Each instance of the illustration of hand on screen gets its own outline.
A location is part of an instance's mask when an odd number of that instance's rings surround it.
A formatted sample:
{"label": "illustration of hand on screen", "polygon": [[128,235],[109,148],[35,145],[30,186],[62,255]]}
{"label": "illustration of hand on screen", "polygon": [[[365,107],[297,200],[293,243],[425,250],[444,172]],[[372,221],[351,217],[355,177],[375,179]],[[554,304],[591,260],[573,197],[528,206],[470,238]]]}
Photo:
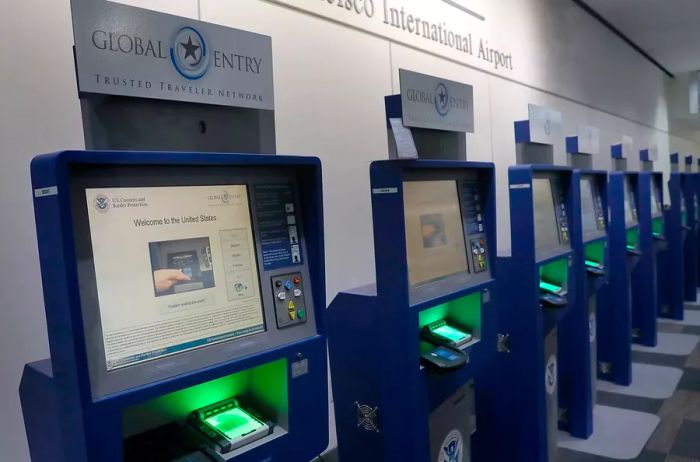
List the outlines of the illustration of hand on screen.
{"label": "illustration of hand on screen", "polygon": [[171,269],[161,269],[153,272],[155,289],[158,294],[161,294],[170,290],[173,286],[179,282],[184,282],[191,281],[190,277],[179,270]]}

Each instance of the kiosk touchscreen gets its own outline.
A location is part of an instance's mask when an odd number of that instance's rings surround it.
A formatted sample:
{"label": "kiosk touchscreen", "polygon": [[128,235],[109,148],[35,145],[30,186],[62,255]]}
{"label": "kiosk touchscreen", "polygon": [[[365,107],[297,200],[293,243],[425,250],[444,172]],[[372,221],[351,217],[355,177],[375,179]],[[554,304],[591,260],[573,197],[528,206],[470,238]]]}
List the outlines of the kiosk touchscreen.
{"label": "kiosk touchscreen", "polygon": [[495,351],[495,332],[485,333],[489,321],[481,317],[492,310],[493,266],[496,251],[494,171],[493,165],[467,162],[411,161],[373,161],[370,171],[377,284],[339,293],[329,307],[329,348],[339,454],[340,460],[396,462],[440,460],[447,454],[451,460],[472,461],[472,433],[478,438],[482,415],[481,375],[486,368],[486,353]]}
{"label": "kiosk touchscreen", "polygon": [[559,337],[560,341],[559,404],[561,417],[559,423],[560,428],[579,438],[588,438],[593,432],[593,408],[595,403],[597,372],[597,323],[598,315],[597,294],[607,279],[608,267],[607,204],[607,172],[588,170],[575,170],[573,178],[580,197],[580,215],[572,217],[572,246],[574,250],[574,261],[573,274],[576,290],[573,295],[571,312],[561,321]]}
{"label": "kiosk touchscreen", "polygon": [[512,256],[499,260],[501,292],[508,302],[497,305],[497,326],[502,340],[493,370],[486,388],[492,396],[490,417],[501,432],[492,432],[490,442],[491,460],[520,460],[526,453],[531,460],[550,461],[556,460],[559,413],[558,407],[559,363],[558,348],[560,333],[558,326],[572,306],[572,269],[571,216],[579,212],[572,191],[572,169],[547,165],[523,165],[509,168],[511,238]]}
{"label": "kiosk touchscreen", "polygon": [[38,157],[31,163],[35,192],[35,209],[52,359],[26,365],[20,391],[32,459],[59,461],[204,461],[261,460],[277,453],[286,460],[309,461],[327,446],[327,383],[322,316],[324,310],[320,162],[313,158],[232,155],[68,152]]}

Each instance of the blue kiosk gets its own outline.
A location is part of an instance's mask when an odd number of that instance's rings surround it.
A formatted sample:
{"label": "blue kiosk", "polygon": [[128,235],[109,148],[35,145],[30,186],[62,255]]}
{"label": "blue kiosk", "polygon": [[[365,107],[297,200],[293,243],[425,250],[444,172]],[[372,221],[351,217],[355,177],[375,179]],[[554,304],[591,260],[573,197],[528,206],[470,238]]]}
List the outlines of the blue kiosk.
{"label": "blue kiosk", "polygon": [[626,142],[611,146],[611,154],[615,171],[609,172],[608,185],[609,225],[608,229],[609,243],[609,267],[615,270],[610,272],[608,283],[601,288],[598,295],[598,320],[597,324],[598,346],[598,378],[610,381],[620,385],[630,385],[632,380],[631,353],[632,325],[632,275],[642,255],[639,246],[639,226],[637,210],[637,195],[638,174],[626,171],[628,154],[631,149]]}
{"label": "blue kiosk", "polygon": [[391,160],[373,162],[370,168],[376,276],[376,285],[339,293],[328,308],[329,348],[340,461],[420,462],[441,459],[443,453],[453,458],[443,460],[471,460],[471,436],[475,429],[475,412],[480,420],[481,386],[479,376],[486,363],[487,352],[495,350],[495,335],[484,336],[485,317],[493,310],[494,271],[493,267],[496,244],[495,178],[493,165],[458,161]]}
{"label": "blue kiosk", "polygon": [[[693,205],[695,220],[695,230],[697,239],[696,248],[697,261],[696,268],[698,293],[700,290],[700,158],[697,161],[697,171],[693,173],[690,173],[692,169],[688,169],[689,172],[695,185],[694,191],[695,191],[693,198]],[[696,295],[696,302],[700,295]],[[693,158],[693,155],[687,157]],[[692,159],[691,164],[692,166]]]}
{"label": "blue kiosk", "polygon": [[[638,223],[637,248],[641,253],[638,263],[631,272],[632,306],[632,342],[653,348],[657,343],[657,314],[659,310],[656,267],[657,254],[664,242],[663,229],[662,199],[659,189],[659,178],[653,172],[653,161],[650,157],[649,150],[645,149],[639,152],[642,170],[630,182],[636,205]],[[655,222],[657,227],[655,232],[654,226]]]}
{"label": "blue kiosk", "polygon": [[[657,266],[659,305],[659,317],[682,320],[684,315],[684,252],[685,242],[691,229],[687,222],[687,210],[683,186],[684,180],[684,174],[679,171],[679,153],[670,154],[671,173],[668,184],[669,198],[668,207],[664,209],[664,235],[666,239],[666,247],[659,252]],[[659,195],[663,194],[663,188],[659,187]]]}
{"label": "blue kiosk", "polygon": [[321,165],[317,158],[255,155],[73,151],[35,157],[31,166],[38,240],[51,358],[25,366],[20,393],[32,461],[70,462],[204,462],[281,460],[307,462],[327,448],[328,434],[326,347],[324,323],[325,297]]}
{"label": "blue kiosk", "polygon": [[[503,294],[503,301],[497,304],[498,354],[490,372],[486,390],[491,394],[489,418],[497,431],[489,433],[490,460],[504,460],[555,461],[557,457],[557,436],[559,417],[558,394],[558,369],[561,340],[561,322],[569,311],[575,298],[574,275],[574,252],[571,241],[572,217],[580,214],[571,168],[553,166],[553,141],[560,135],[561,113],[531,105],[529,120],[515,122],[517,166],[509,167],[510,220],[511,224],[511,256],[499,258],[499,294]],[[582,328],[587,329],[588,323],[584,316]]]}
{"label": "blue kiosk", "polygon": [[[338,293],[327,310],[329,349],[339,457],[340,461],[421,462],[428,460],[462,461],[479,460],[475,455],[483,418],[489,417],[483,376],[497,347],[494,320],[496,233],[495,171],[492,163],[466,162],[466,132],[473,131],[471,86],[401,69],[400,76],[402,94],[385,97],[390,160],[372,162],[370,169],[376,284]],[[428,94],[437,88],[455,97],[464,96],[462,108],[419,104],[404,96],[420,87]]]}
{"label": "blue kiosk", "polygon": [[682,175],[681,186],[682,196],[685,202],[686,213],[684,215],[684,226],[687,226],[687,234],[683,244],[684,264],[684,300],[690,302],[695,302],[698,300],[697,289],[698,269],[698,236],[700,236],[698,218],[700,211],[698,207],[697,175],[692,173],[693,163],[693,155],[687,155],[684,160],[685,165],[685,169]]}
{"label": "blue kiosk", "polygon": [[[677,248],[675,243],[673,251],[667,230],[681,231],[667,223],[667,216],[669,209],[664,206],[663,172],[654,172],[654,162],[658,156],[655,149],[646,149],[639,152],[643,175],[648,175],[650,186],[649,191],[650,195],[648,213],[640,211],[640,223],[649,220],[652,239],[652,252],[657,292],[656,305],[653,313],[647,313],[645,321],[647,325],[645,329],[649,337],[657,335],[657,319],[667,301],[673,298],[674,303],[682,302],[682,278],[672,282],[669,278],[677,278],[681,260],[674,254],[673,259],[676,263],[673,270],[669,263],[664,263]],[[662,290],[675,290],[675,294],[662,294]],[[640,336],[644,339],[644,333]]]}
{"label": "blue kiosk", "polygon": [[[573,179],[574,185],[573,192],[580,203],[580,214],[572,217],[571,239],[574,250],[573,284],[577,289],[571,300],[572,310],[562,322],[560,327],[559,384],[560,429],[567,431],[574,437],[587,438],[593,433],[593,410],[595,403],[597,372],[597,294],[608,278],[607,195],[608,171],[593,170],[592,156],[599,153],[597,129],[586,127],[586,133],[567,138],[567,151],[570,156],[570,165],[574,168]],[[592,144],[588,138],[597,140]],[[589,363],[590,367],[581,366]]]}

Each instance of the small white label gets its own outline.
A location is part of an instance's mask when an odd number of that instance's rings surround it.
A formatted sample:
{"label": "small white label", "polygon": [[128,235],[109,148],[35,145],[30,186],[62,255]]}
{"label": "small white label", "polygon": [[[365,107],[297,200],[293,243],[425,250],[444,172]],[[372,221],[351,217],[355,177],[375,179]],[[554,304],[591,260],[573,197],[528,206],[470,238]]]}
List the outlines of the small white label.
{"label": "small white label", "polygon": [[309,373],[309,363],[308,359],[302,359],[304,360],[297,361],[291,364],[291,368],[292,378],[296,378],[305,375]]}
{"label": "small white label", "polygon": [[448,434],[444,440],[440,448],[440,452],[438,456],[437,462],[463,462],[464,458],[464,447],[462,434],[456,429]]}
{"label": "small white label", "polygon": [[398,188],[374,188],[372,191],[373,194],[394,194],[398,193]]}
{"label": "small white label", "polygon": [[40,188],[34,190],[34,194],[35,198],[39,198],[49,196],[57,195],[58,191],[57,186],[50,186],[52,187]]}
{"label": "small white label", "polygon": [[530,189],[531,187],[532,186],[528,183],[523,183],[525,184],[514,184],[510,185],[510,189]]}
{"label": "small white label", "polygon": [[401,119],[391,118],[390,122],[397,150],[397,154],[399,158],[406,158],[413,159],[418,158],[417,148],[410,128],[405,127]]}
{"label": "small white label", "polygon": [[557,386],[557,362],[556,355],[551,355],[547,362],[545,374],[545,380],[546,390],[549,395],[554,394]]}

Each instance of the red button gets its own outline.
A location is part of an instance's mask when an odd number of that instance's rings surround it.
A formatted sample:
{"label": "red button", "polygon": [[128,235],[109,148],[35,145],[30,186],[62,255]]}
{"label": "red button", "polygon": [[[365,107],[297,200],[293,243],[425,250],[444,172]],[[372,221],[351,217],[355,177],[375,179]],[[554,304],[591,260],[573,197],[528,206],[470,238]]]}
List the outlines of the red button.
{"label": "red button", "polygon": [[301,284],[301,278],[299,276],[295,276],[293,279],[294,284],[297,285]]}

